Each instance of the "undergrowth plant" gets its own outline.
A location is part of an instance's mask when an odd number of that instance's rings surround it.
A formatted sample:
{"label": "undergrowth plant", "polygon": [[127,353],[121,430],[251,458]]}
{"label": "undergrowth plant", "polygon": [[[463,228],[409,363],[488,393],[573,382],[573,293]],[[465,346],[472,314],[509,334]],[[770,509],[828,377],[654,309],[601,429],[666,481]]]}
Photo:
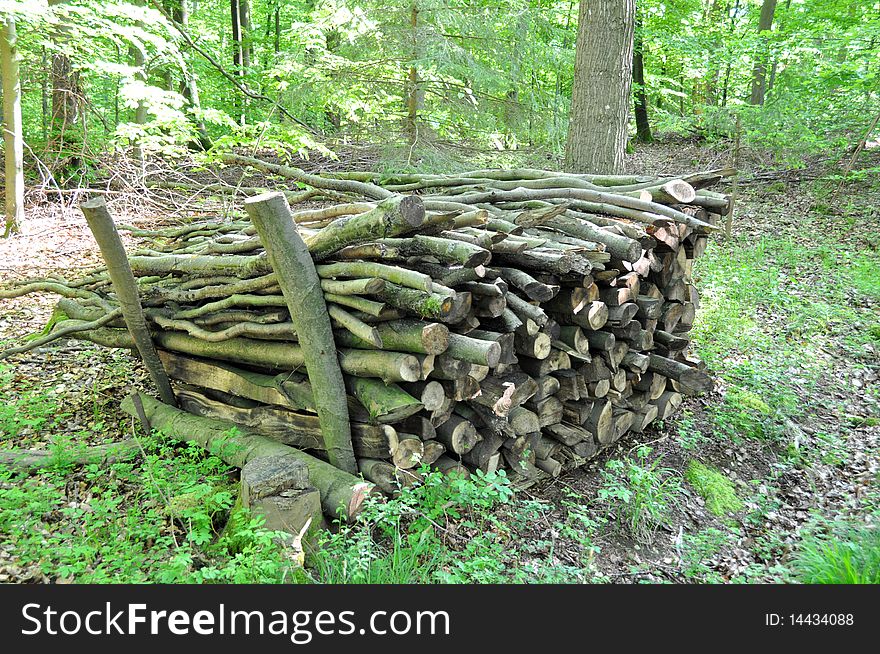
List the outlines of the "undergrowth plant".
{"label": "undergrowth plant", "polygon": [[[445,476],[424,468],[422,483],[402,489],[396,497],[386,500],[374,497],[368,500],[357,522],[339,525],[338,532],[325,534],[311,560],[318,580],[329,583],[426,583],[434,581],[489,580],[503,571],[503,551],[498,545],[506,527],[492,512],[499,505],[509,503],[514,495],[504,471],[489,473],[477,472],[471,479],[458,475]],[[455,549],[463,550],[461,557],[453,554]]]}
{"label": "undergrowth plant", "polygon": [[20,566],[28,568],[31,574],[80,583],[192,583],[217,582],[266,583],[288,580],[294,569],[278,542],[276,533],[263,528],[263,518],[246,515],[227,525],[237,490],[232,470],[217,457],[207,455],[197,446],[174,447],[156,434],[140,439],[144,454],[132,460],[88,464],[75,470],[60,452],[52,465],[31,476],[18,477],[10,470],[0,469],[0,538],[10,549]]}
{"label": "undergrowth plant", "polygon": [[626,457],[608,461],[601,472],[602,484],[598,491],[597,497],[620,527],[638,543],[649,544],[653,542],[658,529],[668,523],[673,510],[678,503],[682,493],[680,476],[673,469],[662,466],[662,456],[649,461],[652,448],[644,446],[638,449],[635,457]]}
{"label": "undergrowth plant", "polygon": [[801,544],[794,561],[793,568],[802,583],[821,584],[880,584],[880,533],[875,524],[857,525],[843,521],[830,524],[826,534],[810,534]]}
{"label": "undergrowth plant", "polygon": [[308,562],[316,580],[325,583],[578,583],[593,580],[590,564],[595,550],[591,543],[593,527],[586,515],[572,518],[565,523],[568,534],[577,533],[585,546],[583,566],[557,561],[554,548],[559,532],[555,529],[542,529],[538,535],[534,531],[535,525],[541,525],[548,508],[543,502],[522,499],[515,494],[504,471],[485,473],[478,471],[469,478],[454,475],[448,476],[423,468],[423,482],[415,486],[402,488],[397,496],[389,499],[370,499],[356,522],[339,524],[337,530],[323,534],[319,548],[309,556]]}
{"label": "undergrowth plant", "polygon": [[16,394],[12,392],[13,384],[18,384],[13,367],[0,363],[0,441],[16,437],[21,431],[27,429],[34,431],[50,427],[60,418],[57,401],[45,390],[38,388],[30,388]]}

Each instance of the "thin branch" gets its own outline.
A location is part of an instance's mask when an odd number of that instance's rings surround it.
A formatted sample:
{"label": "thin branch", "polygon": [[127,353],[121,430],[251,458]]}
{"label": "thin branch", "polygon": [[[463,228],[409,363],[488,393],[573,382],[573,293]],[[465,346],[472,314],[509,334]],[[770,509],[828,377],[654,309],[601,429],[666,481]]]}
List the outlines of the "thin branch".
{"label": "thin branch", "polygon": [[100,327],[108,323],[122,315],[121,309],[116,309],[96,320],[90,322],[77,324],[65,327],[34,340],[25,345],[11,348],[0,352],[0,360],[6,359],[10,356],[32,350],[40,346],[66,336],[70,334],[82,331],[86,331]]}
{"label": "thin branch", "polygon": [[229,73],[211,54],[196,44],[184,28],[172,18],[158,0],[151,0],[151,4],[166,18],[192,49],[199,53],[204,58],[220,73],[241,92],[252,99],[264,101],[270,103],[288,118],[314,135],[318,136],[315,130],[295,116],[272,98],[253,91],[238,81],[233,74]]}

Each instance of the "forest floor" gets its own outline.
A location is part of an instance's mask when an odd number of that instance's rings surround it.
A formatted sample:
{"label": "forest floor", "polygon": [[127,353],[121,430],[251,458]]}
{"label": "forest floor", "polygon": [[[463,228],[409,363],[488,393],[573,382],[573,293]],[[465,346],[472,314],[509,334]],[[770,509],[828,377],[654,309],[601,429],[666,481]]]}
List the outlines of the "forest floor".
{"label": "forest floor", "polygon": [[[719,380],[712,394],[689,400],[675,419],[622,442],[583,469],[478,509],[485,538],[474,538],[475,521],[448,522],[440,538],[448,556],[401,567],[400,551],[424,556],[407,525],[388,543],[366,544],[361,534],[346,530],[331,539],[314,575],[321,580],[675,583],[741,583],[832,580],[842,573],[861,581],[859,570],[880,558],[880,259],[880,181],[817,177],[812,170],[773,171],[757,154],[745,163],[731,239],[716,238],[694,270],[702,301],[694,334],[696,350]],[[53,464],[36,475],[18,476],[0,466],[0,582],[171,581],[274,581],[283,567],[270,538],[252,524],[235,534],[220,530],[234,498],[234,473],[216,459],[142,435],[140,456],[106,464],[72,465],[70,454],[83,445],[117,441],[135,434],[135,425],[117,409],[122,396],[145,384],[145,374],[129,354],[67,340],[0,362],[0,449],[31,448],[53,451]],[[70,277],[98,262],[86,227],[70,199],[33,204],[22,235],[0,242],[0,270],[13,279],[56,273]],[[628,167],[643,173],[689,171],[727,164],[725,150],[675,142],[642,148],[629,158]],[[0,349],[44,328],[55,300],[32,295],[1,302]],[[132,201],[116,207],[122,221],[145,224],[168,216],[150,203]],[[327,569],[370,557],[390,561],[382,574],[358,578]],[[229,202],[219,201],[212,210],[228,211]]]}

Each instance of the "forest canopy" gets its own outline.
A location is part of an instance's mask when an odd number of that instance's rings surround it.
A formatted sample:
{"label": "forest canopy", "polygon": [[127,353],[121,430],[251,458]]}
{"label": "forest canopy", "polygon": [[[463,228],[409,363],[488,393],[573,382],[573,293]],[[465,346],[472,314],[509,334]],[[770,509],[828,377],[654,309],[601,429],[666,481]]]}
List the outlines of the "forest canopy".
{"label": "forest canopy", "polygon": [[[165,153],[199,142],[221,148],[257,142],[307,154],[339,139],[410,143],[446,140],[503,150],[532,146],[557,154],[564,149],[570,109],[579,3],[553,0],[315,0],[291,2],[276,0],[144,0],[132,2],[81,0],[2,1],[0,11],[16,21],[22,83],[23,124],[27,155],[49,162],[73,155],[86,160],[113,146]],[[859,140],[880,108],[880,3],[849,0],[675,0],[640,0],[636,9],[636,48],[644,75],[633,84],[633,95],[645,105],[652,134],[694,134],[709,138],[732,136],[739,120],[745,140],[773,148],[796,164],[802,154],[841,150]],[[770,27],[759,24],[769,5]]]}

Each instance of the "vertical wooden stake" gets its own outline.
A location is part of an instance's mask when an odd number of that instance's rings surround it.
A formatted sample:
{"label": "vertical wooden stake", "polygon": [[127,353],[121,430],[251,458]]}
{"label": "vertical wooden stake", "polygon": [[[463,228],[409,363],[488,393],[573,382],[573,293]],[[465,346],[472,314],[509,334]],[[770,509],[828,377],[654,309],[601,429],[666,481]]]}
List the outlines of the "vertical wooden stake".
{"label": "vertical wooden stake", "polygon": [[151,377],[158,388],[161,400],[172,406],[176,406],[176,400],[169,380],[154,346],[138,296],[137,283],[129,265],[126,253],[104,199],[99,197],[83,203],[80,207],[97,242],[103,257],[127,327],[132,336],[138,351]]}
{"label": "vertical wooden stake", "polygon": [[287,200],[283,194],[275,192],[263,194],[245,200],[245,208],[253,223],[264,247],[286,302],[298,339],[314,394],[315,402],[330,464],[342,470],[356,475],[357,465],[353,451],[345,385],[339,364],[329,315],[313,259],[292,218]]}

